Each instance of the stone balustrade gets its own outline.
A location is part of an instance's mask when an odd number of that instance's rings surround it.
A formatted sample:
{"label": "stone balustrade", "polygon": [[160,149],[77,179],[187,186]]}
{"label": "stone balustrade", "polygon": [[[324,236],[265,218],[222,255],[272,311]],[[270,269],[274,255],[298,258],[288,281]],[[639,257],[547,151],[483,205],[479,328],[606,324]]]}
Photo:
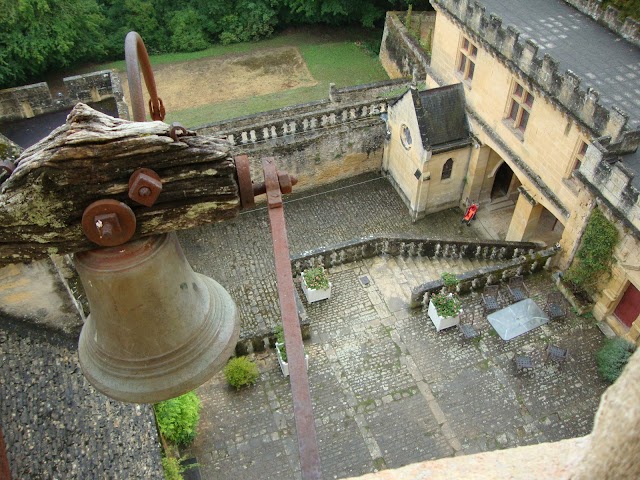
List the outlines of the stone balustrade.
{"label": "stone balustrade", "polygon": [[[544,269],[549,269],[553,257],[559,252],[559,246],[536,252],[531,251],[523,255],[517,256],[495,265],[480,268],[456,275],[459,281],[456,292],[462,294],[481,289],[485,286],[501,282],[505,282],[510,278],[516,275],[528,275]],[[444,283],[442,279],[427,282],[412,289],[411,300],[411,307],[415,308],[428,305],[431,294],[443,291]]]}
{"label": "stone balustrade", "polygon": [[319,129],[328,128],[372,117],[376,117],[387,111],[389,101],[385,99],[377,99],[341,106],[335,106],[298,115],[275,121],[241,127],[235,127],[231,124],[229,129],[216,132],[216,136],[225,136],[232,145],[244,145],[265,142],[301,133],[310,133]]}

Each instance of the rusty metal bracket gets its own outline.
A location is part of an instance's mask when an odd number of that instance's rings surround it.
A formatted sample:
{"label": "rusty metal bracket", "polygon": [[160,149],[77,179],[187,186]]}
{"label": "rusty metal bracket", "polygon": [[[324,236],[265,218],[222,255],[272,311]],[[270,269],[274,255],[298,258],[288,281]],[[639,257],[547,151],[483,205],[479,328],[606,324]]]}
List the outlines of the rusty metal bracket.
{"label": "rusty metal bracket", "polygon": [[174,142],[179,142],[179,137],[188,136],[197,136],[196,132],[188,130],[181,124],[177,122],[173,122],[170,129],[169,134],[171,138],[172,138]]}
{"label": "rusty metal bracket", "polygon": [[134,171],[129,180],[129,190],[128,194],[129,198],[138,203],[151,208],[159,196],[162,190],[162,182],[160,176],[153,170],[146,168],[140,168]]}
{"label": "rusty metal bracket", "polygon": [[165,116],[165,109],[162,101],[158,96],[154,77],[149,58],[146,48],[142,39],[138,33],[133,31],[128,33],[125,39],[125,58],[127,69],[127,75],[130,94],[133,112],[133,120],[141,122],[146,121],[144,101],[140,74],[141,70],[150,97],[149,104],[150,117],[154,120],[164,120]]}
{"label": "rusty metal bracket", "polygon": [[279,300],[289,367],[293,404],[293,409],[303,478],[308,480],[321,478],[321,470],[315,425],[312,409],[309,382],[305,365],[303,345],[295,297],[284,211],[282,207],[282,191],[291,188],[288,175],[277,173],[274,158],[267,158],[262,161],[263,166],[275,263]]}

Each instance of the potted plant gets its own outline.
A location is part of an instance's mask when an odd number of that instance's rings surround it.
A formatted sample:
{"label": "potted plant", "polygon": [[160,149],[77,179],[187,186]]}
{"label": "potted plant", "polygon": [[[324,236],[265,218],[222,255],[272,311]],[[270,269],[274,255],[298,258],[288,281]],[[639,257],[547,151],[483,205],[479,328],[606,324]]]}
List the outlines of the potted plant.
{"label": "potted plant", "polygon": [[302,289],[309,303],[331,298],[331,286],[332,286],[324,267],[316,267],[303,271],[302,278]]}
{"label": "potted plant", "polygon": [[458,325],[459,323],[459,317],[461,310],[461,304],[457,295],[452,293],[436,293],[431,296],[428,309],[428,315],[438,331],[447,328]]}
{"label": "potted plant", "polygon": [[443,282],[443,290],[442,292],[431,295],[428,308],[428,315],[438,331],[454,326],[459,325],[459,315],[461,311],[461,304],[458,296],[454,293],[459,282],[455,275],[445,272],[441,275]]}
{"label": "potted plant", "polygon": [[[284,336],[283,326],[280,324],[276,326],[274,331],[276,339],[276,352],[279,364],[282,372],[285,377],[289,376],[288,361]],[[305,351],[304,359],[305,357],[305,368],[309,369],[308,368],[308,355]]]}

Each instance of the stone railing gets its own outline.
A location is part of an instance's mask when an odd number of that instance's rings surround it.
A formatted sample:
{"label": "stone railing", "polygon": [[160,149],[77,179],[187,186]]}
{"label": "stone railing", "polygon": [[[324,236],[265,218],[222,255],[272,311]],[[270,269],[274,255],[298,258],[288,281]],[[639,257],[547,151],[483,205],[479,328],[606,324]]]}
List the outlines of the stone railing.
{"label": "stone railing", "polygon": [[486,15],[484,7],[479,3],[469,0],[431,0],[434,4],[486,49],[494,54],[511,69],[519,70],[531,83],[537,87],[538,93],[560,109],[572,115],[577,120],[600,136],[608,135],[617,140],[627,123],[627,116],[615,107],[610,110],[599,103],[599,93],[591,88],[585,89],[580,87],[581,79],[570,70],[561,75],[558,70],[558,62],[546,53],[541,59],[538,55],[539,46],[531,39],[520,41],[520,33],[513,27],[504,28],[500,17],[494,14]]}
{"label": "stone railing", "polygon": [[0,121],[10,121],[33,117],[39,115],[63,110],[72,107],[78,102],[90,103],[98,102],[107,98],[114,98],[120,112],[123,96],[120,82],[118,76],[110,70],[104,70],[87,74],[63,78],[63,82],[67,93],[66,97],[62,94],[52,95],[49,86],[45,82],[2,90],[0,92]]}
{"label": "stone railing", "polygon": [[[280,124],[290,119],[312,114],[316,112],[342,107],[347,103],[354,103],[372,101],[380,97],[388,98],[390,92],[411,84],[409,79],[395,79],[350,87],[336,88],[334,84],[330,84],[328,98],[322,100],[288,106],[280,108],[211,123],[193,129],[201,135],[218,136],[232,130],[253,128],[257,125],[270,124]],[[341,106],[335,105],[342,102]]]}
{"label": "stone railing", "polygon": [[216,136],[226,137],[232,145],[244,145],[265,142],[292,135],[311,133],[322,128],[329,128],[372,117],[376,117],[387,111],[389,99],[377,99],[345,105],[330,104],[330,108],[316,110],[302,114],[288,117],[277,121],[271,120],[264,123],[237,127],[235,124],[231,123],[228,130],[222,130],[215,132]]}
{"label": "stone railing", "polygon": [[411,84],[411,78],[400,78],[391,80],[340,88],[336,88],[334,84],[330,84],[329,97],[332,102],[360,102],[388,96],[402,89],[408,89]]}
{"label": "stone railing", "polygon": [[[484,286],[506,281],[516,275],[526,275],[534,273],[542,269],[549,269],[552,259],[559,250],[559,246],[540,251],[532,252],[509,259],[495,265],[480,268],[456,275],[459,281],[457,288],[458,293],[469,293],[473,290],[485,288]],[[410,306],[414,308],[428,305],[431,294],[443,291],[444,283],[442,279],[425,283],[412,289]]]}
{"label": "stone railing", "polygon": [[636,238],[640,238],[640,191],[633,183],[634,177],[638,174],[624,164],[624,157],[620,162],[618,155],[637,148],[640,137],[640,131],[627,132],[620,142],[613,144],[608,142],[608,137],[594,142],[589,147],[578,171],[574,172],[575,176],[581,180],[620,220],[625,226],[629,228]]}
{"label": "stone railing", "polygon": [[612,6],[608,6],[604,10],[601,0],[563,0],[584,14],[589,16],[635,45],[640,47],[640,23],[628,16],[623,23],[620,19],[620,12]]}
{"label": "stone railing", "polygon": [[524,254],[534,254],[541,246],[535,243],[461,239],[457,240],[421,237],[412,237],[387,235],[385,236],[370,236],[342,243],[329,247],[324,247],[300,253],[291,257],[292,269],[294,276],[299,275],[304,269],[320,266],[328,268],[351,262],[384,254],[394,256],[419,256],[431,258],[456,258],[504,260],[518,258]]}

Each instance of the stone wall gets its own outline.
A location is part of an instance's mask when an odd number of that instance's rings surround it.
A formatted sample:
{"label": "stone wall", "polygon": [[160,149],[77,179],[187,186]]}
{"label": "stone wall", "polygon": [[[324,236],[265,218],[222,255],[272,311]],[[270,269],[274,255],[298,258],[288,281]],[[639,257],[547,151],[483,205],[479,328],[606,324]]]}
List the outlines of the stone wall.
{"label": "stone wall", "polygon": [[606,138],[595,141],[588,149],[579,169],[575,174],[591,191],[598,198],[614,213],[621,223],[631,230],[636,238],[640,238],[640,192],[633,182],[635,174],[621,161],[616,161],[616,151],[637,148],[640,140],[640,131],[633,131],[626,134],[619,143],[612,144]]}
{"label": "stone wall", "polygon": [[424,79],[429,68],[430,60],[429,56],[415,38],[411,36],[399,17],[403,12],[387,12],[384,31],[379,56],[381,62],[386,71],[392,78],[407,77],[411,77],[415,74],[419,78]]}
{"label": "stone wall", "polygon": [[469,0],[433,0],[434,5],[446,13],[448,17],[476,42],[493,55],[509,69],[518,72],[536,87],[535,91],[558,109],[572,116],[580,123],[598,136],[609,135],[616,141],[627,124],[627,117],[621,111],[614,107],[610,110],[599,103],[598,92],[590,88],[581,88],[581,79],[570,71],[560,74],[558,70],[558,62],[547,54],[540,58],[538,45],[530,39],[522,42],[519,31],[512,27],[503,28],[501,17],[493,14],[486,15],[484,6]]}
{"label": "stone wall", "polygon": [[[195,129],[200,134],[225,137],[233,144],[233,154],[246,154],[250,157],[252,178],[258,183],[263,180],[261,157],[274,157],[279,170],[283,170],[297,177],[299,181],[295,191],[301,191],[367,172],[377,171],[381,168],[383,144],[386,130],[385,124],[379,115],[386,113],[390,99],[382,98],[351,103],[324,101],[290,107],[209,125]],[[397,88],[398,83],[394,83],[392,87]]]}
{"label": "stone wall", "polygon": [[66,96],[62,94],[52,95],[47,83],[43,82],[35,84],[0,90],[0,122],[6,122],[29,118],[39,115],[60,111],[70,108],[79,102],[90,103],[97,102],[109,98],[115,98],[121,118],[128,118],[126,107],[119,78],[110,69],[87,74],[63,78],[64,85],[67,92]]}
{"label": "stone wall", "polygon": [[602,6],[601,0],[563,0],[568,4],[597,21],[635,45],[640,47],[640,23],[628,16],[623,23],[620,19],[620,12],[612,6],[608,6],[605,10]]}

